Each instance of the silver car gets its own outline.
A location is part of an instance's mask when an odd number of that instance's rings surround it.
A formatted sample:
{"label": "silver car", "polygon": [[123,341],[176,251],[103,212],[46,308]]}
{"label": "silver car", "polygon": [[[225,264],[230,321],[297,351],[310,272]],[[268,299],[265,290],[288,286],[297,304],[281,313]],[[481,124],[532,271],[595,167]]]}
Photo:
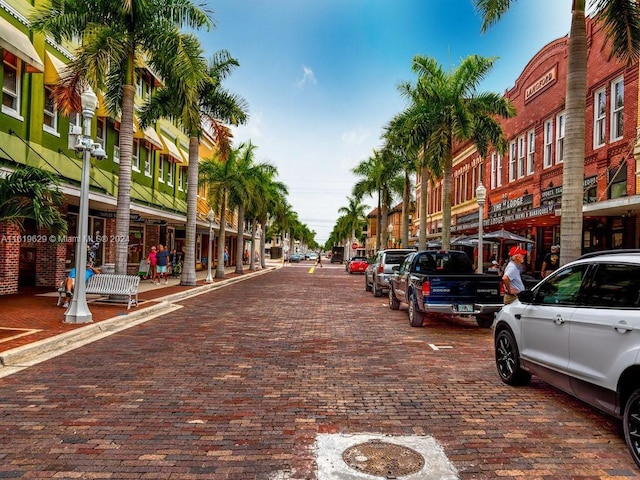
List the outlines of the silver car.
{"label": "silver car", "polygon": [[389,288],[389,280],[391,276],[393,267],[401,264],[406,255],[415,251],[415,249],[385,249],[378,252],[374,260],[365,272],[365,290],[369,291],[373,291],[374,296],[379,297],[388,292]]}
{"label": "silver car", "polygon": [[625,439],[635,463],[640,467],[640,250],[615,250],[586,255],[556,271],[533,288],[520,293],[517,300],[503,308],[496,317],[494,342],[496,366],[501,379],[509,385],[528,384],[532,374],[607,413],[622,419]]}

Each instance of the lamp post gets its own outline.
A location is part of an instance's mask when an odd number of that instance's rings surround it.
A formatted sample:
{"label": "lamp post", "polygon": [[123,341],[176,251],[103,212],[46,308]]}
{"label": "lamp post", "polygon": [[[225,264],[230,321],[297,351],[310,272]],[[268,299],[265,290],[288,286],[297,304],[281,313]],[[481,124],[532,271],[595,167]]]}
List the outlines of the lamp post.
{"label": "lamp post", "polygon": [[[393,236],[394,227],[392,223],[389,223],[387,229],[389,236],[388,241],[387,239],[387,244],[389,244],[390,240],[391,242],[393,238],[392,234]],[[393,245],[392,245],[388,248],[393,248]]]}
{"label": "lamp post", "polygon": [[101,159],[106,158],[106,154],[99,143],[93,143],[91,139],[91,122],[98,105],[97,96],[89,86],[81,95],[82,114],[84,125],[84,135],[78,138],[75,147],[76,152],[82,152],[83,159],[79,205],[75,271],[74,294],[69,307],[65,314],[65,323],[87,323],[92,322],[92,315],[88,307],[86,299],[86,291],[85,274],[87,262],[89,193],[90,175],[90,160],[92,156]]}
{"label": "lamp post", "polygon": [[213,282],[212,272],[211,268],[212,262],[212,244],[213,230],[214,212],[211,207],[206,217],[209,223],[209,232],[208,253],[207,272],[207,276],[205,282],[209,283]]}
{"label": "lamp post", "polygon": [[479,209],[478,216],[478,273],[483,274],[483,220],[484,206],[486,198],[486,189],[481,181],[476,189],[476,193],[477,201]]}

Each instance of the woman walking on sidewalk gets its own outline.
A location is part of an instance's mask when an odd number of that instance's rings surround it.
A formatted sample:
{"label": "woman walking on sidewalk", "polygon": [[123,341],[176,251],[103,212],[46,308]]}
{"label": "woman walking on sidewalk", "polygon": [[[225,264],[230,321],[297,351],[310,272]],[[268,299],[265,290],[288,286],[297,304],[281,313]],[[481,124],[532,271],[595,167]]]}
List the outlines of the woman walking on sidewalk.
{"label": "woman walking on sidewalk", "polygon": [[161,243],[158,247],[158,250],[156,254],[157,270],[157,285],[160,285],[160,281],[164,278],[166,284],[168,284],[167,267],[169,255],[168,251],[164,249],[164,247]]}
{"label": "woman walking on sidewalk", "polygon": [[157,279],[157,256],[156,247],[152,246],[147,258],[146,262],[148,266],[147,278],[150,278],[152,283],[156,283]]}

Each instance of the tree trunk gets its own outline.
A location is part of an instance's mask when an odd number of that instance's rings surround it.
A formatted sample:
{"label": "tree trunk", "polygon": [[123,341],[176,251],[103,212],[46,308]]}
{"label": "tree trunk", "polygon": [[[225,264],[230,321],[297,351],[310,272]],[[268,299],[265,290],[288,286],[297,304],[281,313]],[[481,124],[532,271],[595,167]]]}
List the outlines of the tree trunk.
{"label": "tree trunk", "polygon": [[123,86],[123,93],[120,132],[120,149],[118,187],[116,213],[116,235],[118,240],[115,251],[116,255],[115,268],[116,274],[127,274],[129,229],[130,225],[131,201],[130,195],[131,187],[131,166],[133,142],[133,125],[135,88],[132,84]]}
{"label": "tree trunk", "polygon": [[256,270],[255,265],[255,250],[256,252],[255,246],[257,231],[257,227],[258,223],[257,218],[253,218],[251,228],[251,237],[249,253],[249,270],[251,271]]}
{"label": "tree trunk", "polygon": [[419,207],[420,211],[419,224],[419,250],[426,250],[426,238],[427,234],[426,229],[428,209],[428,194],[427,190],[428,184],[428,166],[422,166],[421,173],[421,184],[420,203]]}
{"label": "tree trunk", "polygon": [[450,247],[451,233],[451,228],[452,188],[452,165],[453,161],[452,157],[453,147],[453,142],[450,141],[448,151],[444,160],[443,169],[442,214],[442,249],[447,251]]}
{"label": "tree trunk", "polygon": [[[189,161],[187,173],[187,216],[185,246],[185,255],[183,261],[183,266],[180,285],[192,286],[196,285],[195,255],[196,237],[197,203],[198,173],[198,153],[199,142],[197,137],[190,137],[189,144]],[[207,260],[212,262],[212,259]]]}
{"label": "tree trunk", "polygon": [[238,209],[237,234],[236,239],[237,246],[236,251],[236,268],[235,272],[241,274],[244,270],[243,266],[244,242],[244,206],[240,205]]}
{"label": "tree trunk", "polygon": [[566,99],[566,127],[564,144],[563,186],[561,204],[561,214],[560,228],[561,236],[560,263],[564,264],[575,259],[580,256],[582,249],[584,165],[585,153],[585,118],[587,83],[587,53],[585,7],[585,0],[574,0],[568,50],[568,65]]}
{"label": "tree trunk", "polygon": [[377,217],[377,221],[376,244],[376,251],[377,251],[384,247],[382,246],[381,237],[382,222],[381,205],[381,195],[382,195],[380,191],[378,191]]}
{"label": "tree trunk", "polygon": [[222,200],[220,210],[220,224],[218,242],[218,250],[217,254],[218,260],[216,271],[215,278],[221,279],[225,279],[224,251],[225,246],[226,242],[225,240],[226,232],[226,192],[222,196]]}
{"label": "tree trunk", "polygon": [[409,233],[410,227],[409,222],[410,200],[410,191],[411,183],[408,170],[405,170],[405,180],[403,193],[402,214],[402,227],[401,225],[402,248],[409,248]]}

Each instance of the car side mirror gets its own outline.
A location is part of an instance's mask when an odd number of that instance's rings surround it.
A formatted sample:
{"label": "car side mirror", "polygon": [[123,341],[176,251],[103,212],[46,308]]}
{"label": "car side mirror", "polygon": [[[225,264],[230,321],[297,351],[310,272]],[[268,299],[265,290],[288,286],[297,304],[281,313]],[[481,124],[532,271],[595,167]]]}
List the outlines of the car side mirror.
{"label": "car side mirror", "polygon": [[523,290],[517,294],[517,296],[520,302],[529,304],[534,302],[533,301],[534,299],[534,295],[533,291],[529,290]]}

